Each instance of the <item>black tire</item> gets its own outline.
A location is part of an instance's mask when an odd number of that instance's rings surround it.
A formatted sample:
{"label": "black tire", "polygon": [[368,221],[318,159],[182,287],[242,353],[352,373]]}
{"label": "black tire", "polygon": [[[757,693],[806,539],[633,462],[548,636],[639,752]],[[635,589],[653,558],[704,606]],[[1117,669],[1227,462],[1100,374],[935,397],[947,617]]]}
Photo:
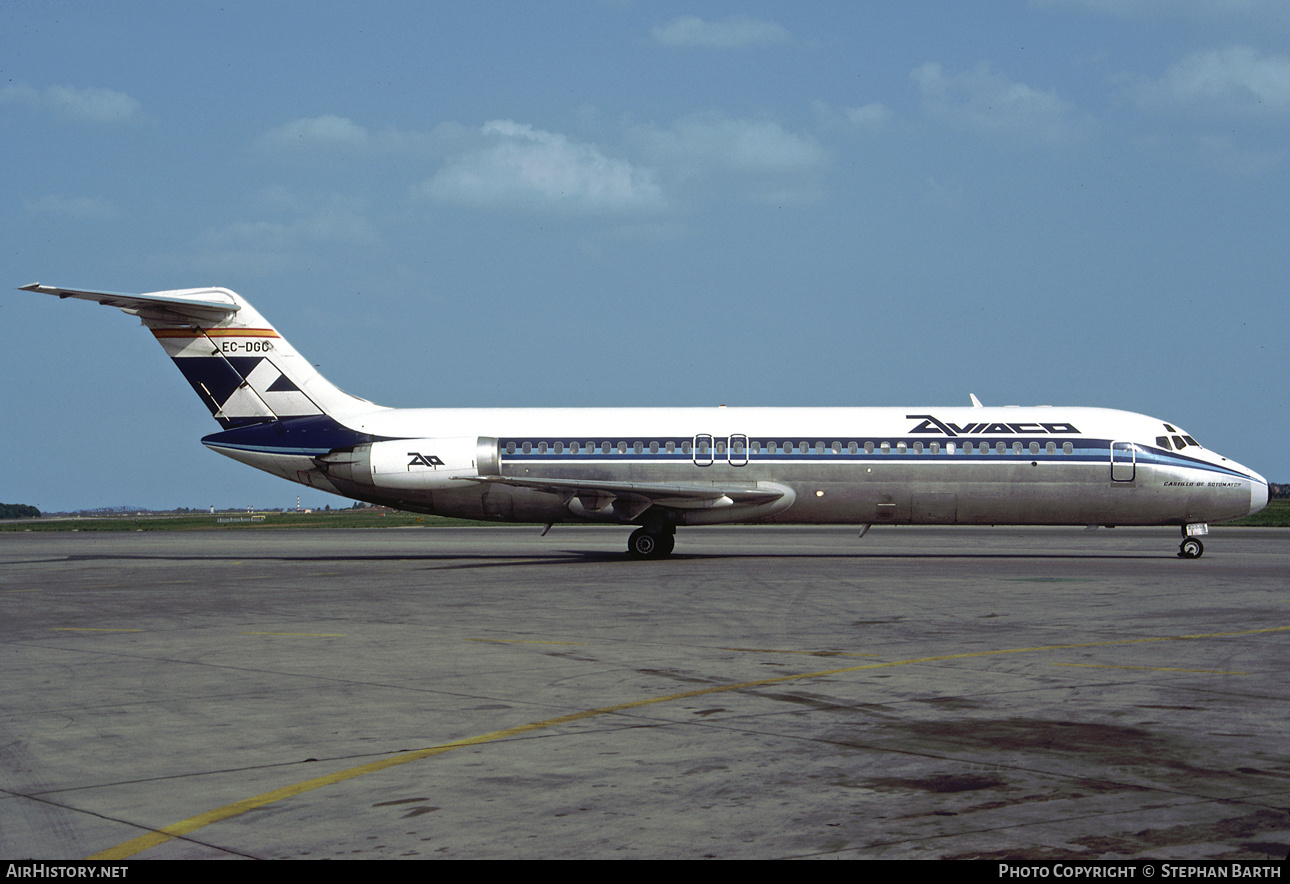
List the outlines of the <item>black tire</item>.
{"label": "black tire", "polygon": [[1187,538],[1181,543],[1179,551],[1179,557],[1190,559],[1199,558],[1203,553],[1203,544],[1199,539],[1193,538]]}
{"label": "black tire", "polygon": [[628,544],[628,553],[635,558],[662,558],[671,554],[674,546],[675,538],[673,534],[656,533],[644,528],[639,528],[631,534]]}
{"label": "black tire", "polygon": [[643,528],[636,530],[629,536],[628,551],[630,555],[636,558],[648,558],[657,557],[660,553],[660,545],[661,535],[653,533]]}

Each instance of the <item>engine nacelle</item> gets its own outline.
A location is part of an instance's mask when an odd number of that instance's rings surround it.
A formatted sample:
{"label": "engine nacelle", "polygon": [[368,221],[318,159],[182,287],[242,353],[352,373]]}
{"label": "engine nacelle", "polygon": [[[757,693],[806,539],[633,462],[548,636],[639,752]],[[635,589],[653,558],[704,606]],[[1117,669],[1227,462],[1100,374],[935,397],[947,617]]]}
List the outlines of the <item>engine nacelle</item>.
{"label": "engine nacelle", "polygon": [[500,458],[497,438],[472,436],[410,439],[384,441],[358,446],[351,451],[335,452],[318,459],[319,465],[333,478],[379,489],[414,491],[461,489],[462,483],[456,480],[500,473]]}

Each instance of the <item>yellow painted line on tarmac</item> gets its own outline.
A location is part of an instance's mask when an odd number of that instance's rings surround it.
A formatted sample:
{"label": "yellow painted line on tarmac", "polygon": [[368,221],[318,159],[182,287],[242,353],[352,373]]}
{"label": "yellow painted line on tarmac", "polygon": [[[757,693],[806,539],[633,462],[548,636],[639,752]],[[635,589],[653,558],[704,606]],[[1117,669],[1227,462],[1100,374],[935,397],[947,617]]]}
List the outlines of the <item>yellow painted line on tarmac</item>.
{"label": "yellow painted line on tarmac", "polygon": [[280,636],[313,637],[344,637],[344,634],[316,633],[290,632],[274,632],[260,631],[258,632],[242,632],[238,634],[245,635]]}
{"label": "yellow painted line on tarmac", "polygon": [[6,590],[0,591],[1,594],[6,594],[30,593],[43,591],[43,588],[36,588],[34,589],[26,589]]}
{"label": "yellow painted line on tarmac", "polygon": [[1023,653],[1157,642],[1182,641],[1241,636],[1290,631],[1288,625],[1253,630],[1053,645],[971,652],[863,664],[849,667],[779,676],[709,687],[590,709],[398,754],[384,759],[301,782],[226,805],[159,829],[90,856],[87,860],[122,860],[206,826],[232,818],[276,802],[361,776],[442,754],[456,749],[489,743],[532,732],[608,714],[707,695],[855,672],[925,663]]}
{"label": "yellow painted line on tarmac", "polygon": [[126,632],[130,633],[137,632],[142,632],[146,630],[135,628],[88,628],[54,627],[53,631],[86,632]]}
{"label": "yellow painted line on tarmac", "polygon": [[1248,675],[1249,672],[1218,670],[1178,668],[1172,667],[1157,667],[1114,665],[1070,663],[1059,663],[1052,665],[1071,667],[1108,669],[1157,671],[1237,675]]}

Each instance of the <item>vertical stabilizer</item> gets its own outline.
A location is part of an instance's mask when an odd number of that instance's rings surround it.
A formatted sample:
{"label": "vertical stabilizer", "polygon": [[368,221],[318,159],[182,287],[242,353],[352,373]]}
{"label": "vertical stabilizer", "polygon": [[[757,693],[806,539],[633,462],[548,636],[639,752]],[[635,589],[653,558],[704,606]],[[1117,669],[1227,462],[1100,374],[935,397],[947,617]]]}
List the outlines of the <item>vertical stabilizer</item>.
{"label": "vertical stabilizer", "polygon": [[224,288],[189,289],[133,295],[60,288],[35,284],[21,288],[66,298],[92,300],[137,316],[155,337],[217,421],[226,429],[289,418],[323,415],[336,416],[373,409],[373,404],[347,394],[330,383],[240,296]]}

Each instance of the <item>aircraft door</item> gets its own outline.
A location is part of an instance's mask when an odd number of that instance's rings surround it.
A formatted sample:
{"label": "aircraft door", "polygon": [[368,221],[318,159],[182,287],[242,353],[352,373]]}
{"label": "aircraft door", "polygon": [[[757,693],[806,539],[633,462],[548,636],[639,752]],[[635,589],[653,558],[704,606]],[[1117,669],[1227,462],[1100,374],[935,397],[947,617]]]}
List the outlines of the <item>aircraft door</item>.
{"label": "aircraft door", "polygon": [[1132,442],[1112,441],[1110,456],[1111,474],[1112,480],[1116,482],[1131,482],[1135,479],[1136,471],[1136,448]]}
{"label": "aircraft door", "polygon": [[698,466],[710,466],[713,462],[713,437],[708,434],[699,434],[694,437],[693,444],[693,462]]}
{"label": "aircraft door", "polygon": [[748,441],[746,435],[740,434],[728,436],[727,457],[728,463],[733,466],[743,466],[747,464],[748,460]]}

